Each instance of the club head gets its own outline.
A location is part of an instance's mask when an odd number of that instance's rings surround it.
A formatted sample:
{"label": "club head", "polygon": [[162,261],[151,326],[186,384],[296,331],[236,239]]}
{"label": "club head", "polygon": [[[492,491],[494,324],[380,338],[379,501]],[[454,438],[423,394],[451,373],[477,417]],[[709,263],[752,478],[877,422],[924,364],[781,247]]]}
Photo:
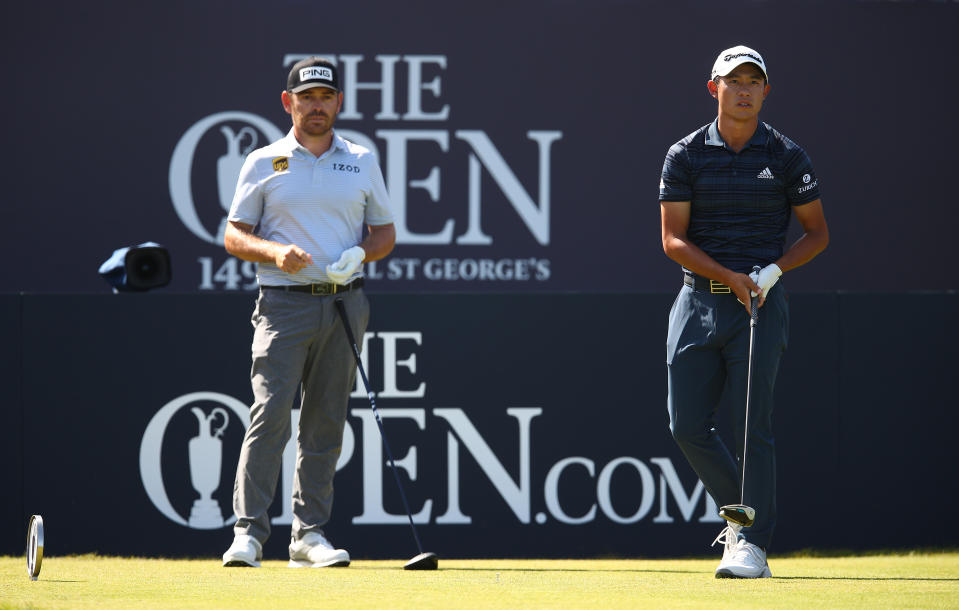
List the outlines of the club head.
{"label": "club head", "polygon": [[735,523],[744,527],[748,527],[752,526],[755,520],[755,509],[746,505],[739,504],[735,505],[725,505],[721,507],[719,512],[720,516],[727,520],[728,522]]}
{"label": "club head", "polygon": [[438,558],[436,554],[431,552],[425,552],[416,556],[403,565],[405,570],[434,570],[438,569]]}

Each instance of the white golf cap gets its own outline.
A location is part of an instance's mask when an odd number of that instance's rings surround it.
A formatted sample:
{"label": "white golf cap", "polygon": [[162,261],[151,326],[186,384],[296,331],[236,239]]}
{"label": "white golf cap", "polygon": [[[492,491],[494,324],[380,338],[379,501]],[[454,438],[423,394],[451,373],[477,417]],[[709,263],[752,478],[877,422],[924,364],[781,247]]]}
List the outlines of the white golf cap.
{"label": "white golf cap", "polygon": [[711,80],[719,76],[725,76],[737,67],[745,63],[752,63],[758,66],[766,77],[767,84],[769,80],[767,68],[761,55],[757,51],[745,46],[739,45],[722,51],[716,59],[711,72]]}

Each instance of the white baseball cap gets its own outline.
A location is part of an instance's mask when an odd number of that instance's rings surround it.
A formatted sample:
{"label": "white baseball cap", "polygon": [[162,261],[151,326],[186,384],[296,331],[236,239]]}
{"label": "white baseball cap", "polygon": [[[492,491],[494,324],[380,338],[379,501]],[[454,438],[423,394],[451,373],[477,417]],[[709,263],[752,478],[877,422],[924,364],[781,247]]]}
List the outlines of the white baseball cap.
{"label": "white baseball cap", "polygon": [[768,72],[762,56],[756,51],[743,45],[739,45],[723,51],[719,54],[713,66],[711,74],[711,80],[719,76],[725,76],[737,67],[745,63],[752,63],[757,65],[763,73],[767,82],[769,81]]}

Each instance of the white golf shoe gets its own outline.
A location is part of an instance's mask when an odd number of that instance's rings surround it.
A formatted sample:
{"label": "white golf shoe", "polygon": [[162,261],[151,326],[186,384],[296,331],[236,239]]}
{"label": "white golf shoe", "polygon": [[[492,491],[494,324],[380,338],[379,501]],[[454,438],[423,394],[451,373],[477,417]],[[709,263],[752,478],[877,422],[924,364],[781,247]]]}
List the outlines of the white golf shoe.
{"label": "white golf shoe", "polygon": [[228,567],[260,567],[260,562],[262,558],[262,546],[260,542],[252,536],[248,535],[236,535],[232,544],[223,556],[223,566]]}
{"label": "white golf shoe", "polygon": [[309,532],[300,540],[292,540],[289,549],[291,559],[287,567],[345,567],[349,565],[350,559],[348,552],[343,549],[334,549],[331,543],[320,532]]}
{"label": "white golf shoe", "polygon": [[715,578],[762,578],[771,577],[771,572],[768,566],[765,552],[759,547],[746,541],[740,532],[742,527],[731,523],[717,537],[713,544],[720,542],[724,542],[724,550],[723,557],[715,572]]}

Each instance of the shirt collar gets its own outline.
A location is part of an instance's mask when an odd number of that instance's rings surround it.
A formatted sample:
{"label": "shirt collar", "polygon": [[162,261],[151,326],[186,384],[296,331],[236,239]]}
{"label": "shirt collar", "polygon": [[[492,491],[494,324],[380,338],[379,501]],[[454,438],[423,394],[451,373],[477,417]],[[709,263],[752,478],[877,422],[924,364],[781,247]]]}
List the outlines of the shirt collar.
{"label": "shirt collar", "polygon": [[[280,140],[283,152],[288,153],[291,157],[294,152],[299,151],[312,155],[310,151],[301,145],[296,139],[292,127],[284,138]],[[333,135],[333,139],[331,147],[323,156],[325,156],[337,149],[347,150],[346,142],[334,130]]]}
{"label": "shirt collar", "polygon": [[[764,121],[759,121],[755,132],[748,142],[745,148],[756,146],[765,147],[768,140],[768,130]],[[706,131],[705,144],[709,146],[725,147],[725,143],[718,130],[718,117],[709,126]]]}

